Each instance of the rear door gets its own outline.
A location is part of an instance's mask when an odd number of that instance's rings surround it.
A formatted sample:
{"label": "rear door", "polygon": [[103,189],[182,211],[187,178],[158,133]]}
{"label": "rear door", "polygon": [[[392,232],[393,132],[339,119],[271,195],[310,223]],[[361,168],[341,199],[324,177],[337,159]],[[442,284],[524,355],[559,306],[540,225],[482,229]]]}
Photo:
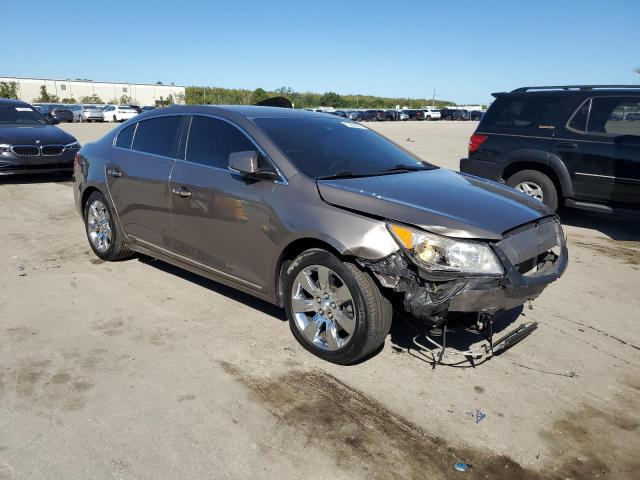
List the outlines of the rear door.
{"label": "rear door", "polygon": [[228,169],[228,161],[230,153],[250,150],[259,151],[258,147],[236,126],[221,118],[194,115],[191,119],[184,159],[178,159],[173,170],[170,183],[171,197],[173,248],[175,252],[200,267],[256,290],[264,290],[273,266],[265,252],[272,251],[272,242],[268,238],[270,218],[269,200],[274,187],[273,181],[258,181],[246,179]]}
{"label": "rear door", "polygon": [[613,95],[589,98],[582,104],[569,120],[562,135],[559,135],[554,144],[555,152],[563,159],[571,174],[575,199],[595,202],[634,206],[640,205],[640,96]]}
{"label": "rear door", "polygon": [[180,139],[183,116],[162,116],[141,121],[122,130],[117,136],[113,154],[106,166],[106,176],[110,193],[119,215],[125,233],[146,246],[171,249],[169,206],[170,198],[169,178],[178,150]]}

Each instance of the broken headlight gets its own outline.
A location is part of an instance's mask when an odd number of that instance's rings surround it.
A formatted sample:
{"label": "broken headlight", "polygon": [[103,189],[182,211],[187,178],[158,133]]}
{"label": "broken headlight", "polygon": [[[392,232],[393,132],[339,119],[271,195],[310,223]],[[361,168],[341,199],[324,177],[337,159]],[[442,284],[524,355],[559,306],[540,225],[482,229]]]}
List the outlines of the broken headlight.
{"label": "broken headlight", "polygon": [[502,265],[488,244],[482,242],[459,240],[409,228],[393,224],[388,224],[388,228],[396,240],[404,249],[415,263],[428,270],[448,272],[458,272],[468,274],[491,275],[501,275],[503,271]]}

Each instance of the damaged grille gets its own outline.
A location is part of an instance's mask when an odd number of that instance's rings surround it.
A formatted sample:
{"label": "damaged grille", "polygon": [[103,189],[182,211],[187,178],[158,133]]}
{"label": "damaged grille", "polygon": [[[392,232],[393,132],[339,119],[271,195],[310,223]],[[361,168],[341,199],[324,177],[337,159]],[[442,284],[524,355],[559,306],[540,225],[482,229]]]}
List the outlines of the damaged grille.
{"label": "damaged grille", "polygon": [[563,236],[560,224],[557,218],[552,217],[530,224],[520,227],[505,234],[505,238],[497,244],[512,265],[516,267],[520,273],[524,274],[532,272],[542,259],[551,251],[556,247],[560,247],[563,242]]}

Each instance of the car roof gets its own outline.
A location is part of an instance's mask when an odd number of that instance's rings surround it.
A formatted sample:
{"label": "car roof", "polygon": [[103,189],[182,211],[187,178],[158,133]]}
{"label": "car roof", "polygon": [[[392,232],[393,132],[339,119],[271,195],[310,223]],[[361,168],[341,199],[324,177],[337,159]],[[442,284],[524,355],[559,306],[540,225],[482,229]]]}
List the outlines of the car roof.
{"label": "car roof", "polygon": [[148,118],[155,113],[159,114],[176,113],[186,114],[191,113],[208,113],[212,114],[216,113],[221,114],[227,113],[234,114],[247,118],[304,118],[335,117],[335,116],[320,112],[276,107],[236,105],[176,105],[168,107],[148,112],[150,116]]}
{"label": "car roof", "polygon": [[4,99],[0,98],[0,106],[22,106],[31,107],[31,105],[25,102],[19,100],[9,99]]}

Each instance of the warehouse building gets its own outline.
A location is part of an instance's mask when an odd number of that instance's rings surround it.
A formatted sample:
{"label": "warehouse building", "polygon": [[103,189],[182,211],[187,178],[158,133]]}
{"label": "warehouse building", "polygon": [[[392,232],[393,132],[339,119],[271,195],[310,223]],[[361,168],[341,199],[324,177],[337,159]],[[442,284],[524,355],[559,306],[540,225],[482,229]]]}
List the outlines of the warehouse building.
{"label": "warehouse building", "polygon": [[[40,98],[42,86],[46,87],[47,95],[55,95],[60,103],[83,103],[83,97],[98,97],[100,101],[95,100],[87,103],[129,103],[142,106],[147,105],[156,106],[168,103],[185,104],[185,87],[171,84],[148,84],[113,82],[105,82],[89,80],[68,80],[37,78],[0,77],[0,82],[16,82],[18,89],[18,98],[29,103],[33,103],[35,99]],[[119,101],[125,97],[124,102]]]}

